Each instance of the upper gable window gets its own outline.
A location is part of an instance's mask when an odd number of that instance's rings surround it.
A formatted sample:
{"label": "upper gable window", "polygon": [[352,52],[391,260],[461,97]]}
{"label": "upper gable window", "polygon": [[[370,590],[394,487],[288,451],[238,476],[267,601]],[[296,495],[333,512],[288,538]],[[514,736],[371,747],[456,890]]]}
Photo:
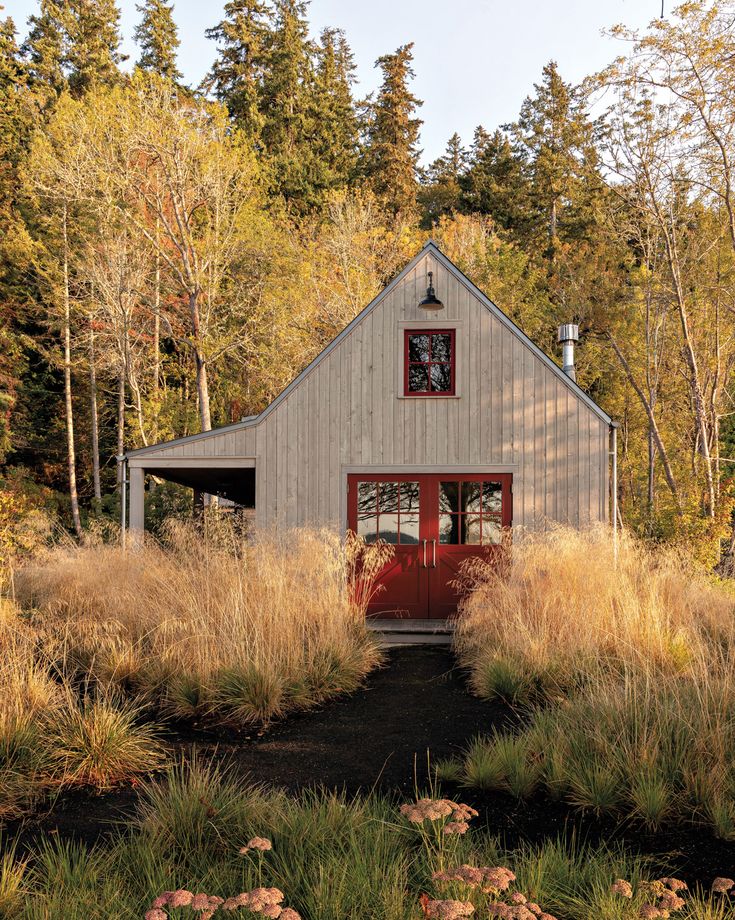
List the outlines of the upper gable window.
{"label": "upper gable window", "polygon": [[435,330],[421,330],[411,329],[405,331],[405,352],[404,365],[405,369],[404,392],[405,396],[448,395],[455,395],[455,329]]}

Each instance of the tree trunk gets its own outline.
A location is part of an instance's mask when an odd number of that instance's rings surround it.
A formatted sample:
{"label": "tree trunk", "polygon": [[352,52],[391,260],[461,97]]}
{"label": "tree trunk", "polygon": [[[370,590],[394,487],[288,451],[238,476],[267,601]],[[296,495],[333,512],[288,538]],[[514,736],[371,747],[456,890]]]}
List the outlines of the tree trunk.
{"label": "tree trunk", "polygon": [[124,453],[125,439],[125,372],[124,367],[121,367],[118,374],[117,428],[117,484],[118,490],[122,491],[122,484],[124,473],[124,464],[122,458]]}
{"label": "tree trunk", "polygon": [[[153,391],[154,413],[154,437],[157,437],[157,424],[160,377],[160,310],[161,260],[159,251],[156,247],[155,255],[154,302],[154,325],[153,348]],[[158,218],[156,224],[156,236],[158,240]]]}
{"label": "tree trunk", "polygon": [[190,312],[192,324],[196,370],[196,379],[201,427],[201,431],[211,431],[210,402],[209,398],[207,368],[206,358],[201,348],[199,301],[198,292],[190,292],[189,299]]}
{"label": "tree trunk", "polygon": [[66,421],[68,470],[70,503],[73,523],[76,535],[81,538],[83,534],[80,515],[76,476],[76,463],[71,374],[71,316],[68,257],[69,253],[67,219],[67,208],[65,203],[63,211],[62,225],[63,229],[63,281],[64,315],[63,334],[65,411]]}
{"label": "tree trunk", "polygon": [[89,346],[90,386],[91,437],[92,443],[93,483],[95,502],[101,502],[100,461],[99,446],[99,432],[96,377],[95,356],[95,341],[94,330],[90,321]]}
{"label": "tree trunk", "polygon": [[650,432],[661,459],[666,479],[676,503],[678,511],[682,514],[682,509],[677,485],[671,468],[666,449],[663,443],[651,405],[634,376],[626,358],[622,353],[613,336],[608,333],[608,338],[615,352],[632,387],[639,399],[648,417]]}

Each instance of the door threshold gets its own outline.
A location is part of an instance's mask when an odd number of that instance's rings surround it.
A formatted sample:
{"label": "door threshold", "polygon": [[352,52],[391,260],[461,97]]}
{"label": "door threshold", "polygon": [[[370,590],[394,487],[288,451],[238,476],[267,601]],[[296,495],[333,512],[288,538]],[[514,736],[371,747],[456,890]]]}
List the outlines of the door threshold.
{"label": "door threshold", "polygon": [[418,634],[451,635],[455,628],[456,621],[452,619],[419,619],[383,618],[371,617],[366,620],[367,629],[386,634],[401,634],[405,635]]}

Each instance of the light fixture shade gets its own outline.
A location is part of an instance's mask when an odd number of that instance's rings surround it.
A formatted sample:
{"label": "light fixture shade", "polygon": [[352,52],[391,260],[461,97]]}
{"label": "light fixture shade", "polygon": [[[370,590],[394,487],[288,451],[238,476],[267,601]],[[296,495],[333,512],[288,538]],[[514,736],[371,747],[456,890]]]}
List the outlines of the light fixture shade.
{"label": "light fixture shade", "polygon": [[443,308],[443,302],[437,298],[433,285],[433,272],[429,271],[428,276],[429,282],[426,295],[419,303],[419,307],[428,310],[438,310]]}

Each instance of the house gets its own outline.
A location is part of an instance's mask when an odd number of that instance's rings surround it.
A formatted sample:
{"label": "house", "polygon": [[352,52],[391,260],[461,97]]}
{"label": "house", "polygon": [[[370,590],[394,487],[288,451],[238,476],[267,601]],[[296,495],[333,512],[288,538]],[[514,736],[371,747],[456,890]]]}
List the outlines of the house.
{"label": "house", "polygon": [[134,535],[143,531],[144,484],[147,473],[225,497],[254,510],[256,526],[328,525],[394,544],[396,552],[380,578],[385,586],[371,607],[372,614],[444,618],[456,609],[455,577],[462,561],[472,555],[492,556],[508,534],[539,530],[553,520],[578,526],[609,521],[611,419],[575,382],[567,345],[565,371],[549,358],[430,241],[419,254],[262,413],[225,427],[129,452],[130,528]]}

